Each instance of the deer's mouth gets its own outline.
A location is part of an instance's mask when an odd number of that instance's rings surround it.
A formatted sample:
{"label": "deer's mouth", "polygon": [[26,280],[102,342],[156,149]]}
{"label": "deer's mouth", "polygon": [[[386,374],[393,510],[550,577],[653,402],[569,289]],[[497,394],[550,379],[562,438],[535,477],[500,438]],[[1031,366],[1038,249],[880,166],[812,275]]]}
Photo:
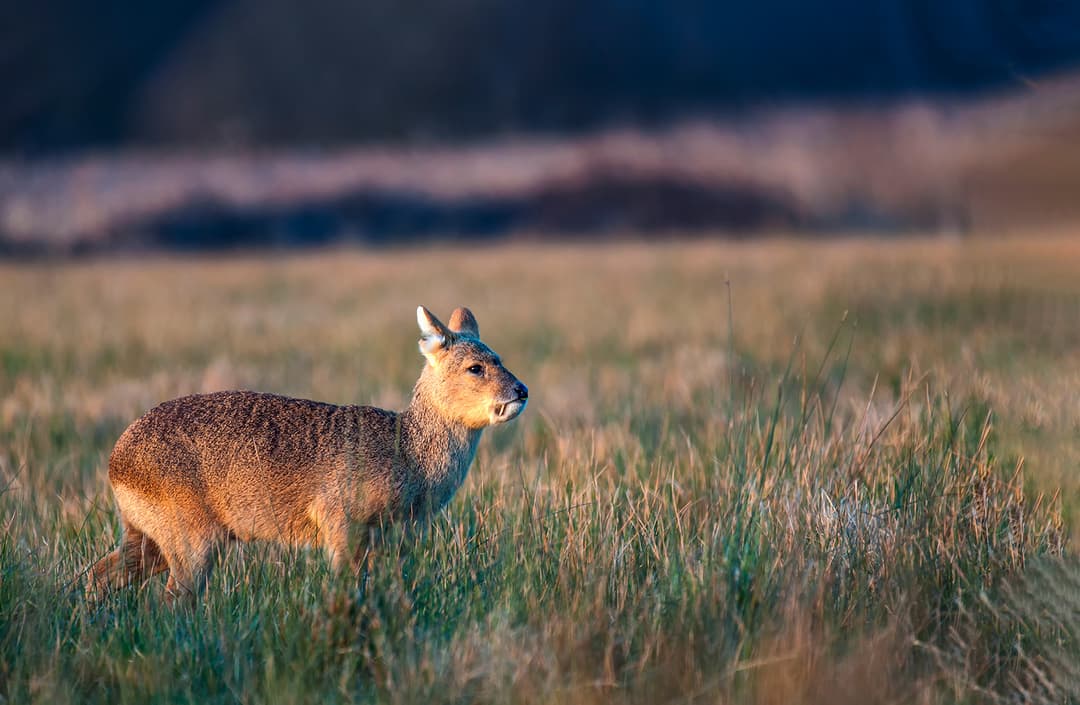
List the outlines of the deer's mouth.
{"label": "deer's mouth", "polygon": [[527,398],[519,397],[514,399],[495,403],[492,410],[492,419],[493,423],[503,423],[513,419],[521,413],[527,404]]}

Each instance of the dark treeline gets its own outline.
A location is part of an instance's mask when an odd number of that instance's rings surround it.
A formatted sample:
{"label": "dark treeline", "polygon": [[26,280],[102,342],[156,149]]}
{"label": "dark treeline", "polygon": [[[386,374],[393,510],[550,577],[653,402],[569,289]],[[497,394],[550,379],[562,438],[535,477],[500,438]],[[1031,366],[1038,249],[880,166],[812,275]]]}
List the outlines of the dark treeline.
{"label": "dark treeline", "polygon": [[424,0],[160,0],[150,3],[127,0],[39,0],[32,3],[6,3],[0,14],[0,150],[28,153],[91,145],[308,143],[470,137],[512,130],[569,131],[610,121],[651,123],[688,113],[737,110],[763,101],[836,98],[879,99],[922,92],[975,90],[1010,85],[1080,60],[1080,3],[1048,0],[816,0],[764,0],[752,3],[725,3],[702,0]]}
{"label": "dark treeline", "polygon": [[463,197],[442,197],[420,191],[369,187],[325,197],[246,205],[231,204],[208,195],[133,218],[118,218],[99,232],[79,234],[60,243],[46,238],[13,238],[0,227],[0,256],[48,256],[161,250],[192,251],[255,248],[301,248],[348,242],[368,246],[437,241],[492,241],[542,232],[548,237],[603,239],[630,231],[652,237],[687,236],[720,230],[735,235],[756,233],[768,228],[783,229],[846,225],[803,214],[798,204],[782,192],[738,183],[706,184],[670,176],[596,172],[578,183],[546,183],[519,195],[474,195]]}

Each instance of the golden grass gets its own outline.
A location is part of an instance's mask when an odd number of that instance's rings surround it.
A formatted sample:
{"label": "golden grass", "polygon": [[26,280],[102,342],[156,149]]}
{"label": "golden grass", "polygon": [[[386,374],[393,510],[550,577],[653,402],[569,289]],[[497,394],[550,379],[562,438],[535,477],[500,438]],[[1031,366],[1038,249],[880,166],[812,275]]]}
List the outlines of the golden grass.
{"label": "golden grass", "polygon": [[[0,696],[44,700],[198,701],[869,702],[1078,697],[1060,650],[1079,636],[1068,608],[1053,618],[1031,596],[1047,574],[1064,585],[1078,574],[1053,562],[1080,518],[1080,240],[1043,238],[1026,240],[844,240],[498,247],[167,260],[163,258],[0,266],[0,487],[0,513],[7,533],[0,547]],[[364,600],[312,558],[256,548],[223,559],[204,606],[193,613],[164,614],[154,606],[159,584],[95,610],[63,591],[66,579],[116,540],[104,465],[111,444],[127,422],[160,400],[197,391],[241,386],[338,402],[403,406],[420,365],[412,312],[419,302],[444,315],[459,304],[475,310],[483,336],[530,389],[532,404],[519,422],[488,434],[466,486],[418,546],[389,545]]]}
{"label": "golden grass", "polygon": [[852,403],[865,399],[875,376],[891,382],[875,401],[887,409],[904,374],[932,374],[937,385],[959,396],[976,394],[996,411],[995,425],[1017,454],[1041,459],[1032,477],[1045,489],[1080,490],[1076,437],[1080,415],[1080,240],[1058,238],[975,242],[847,240],[820,243],[769,241],[760,244],[596,245],[365,253],[349,251],[287,257],[118,261],[0,268],[0,340],[4,340],[5,368],[0,379],[0,419],[7,423],[26,414],[64,412],[81,419],[132,418],[161,399],[202,390],[247,386],[341,402],[403,405],[416,372],[410,311],[421,301],[442,310],[465,302],[482,312],[484,332],[507,357],[538,392],[530,410],[553,421],[595,419],[603,405],[638,387],[664,406],[692,404],[692,391],[728,380],[728,285],[730,280],[736,351],[762,365],[783,365],[798,338],[797,357],[810,365],[818,363],[846,312],[854,330]]}

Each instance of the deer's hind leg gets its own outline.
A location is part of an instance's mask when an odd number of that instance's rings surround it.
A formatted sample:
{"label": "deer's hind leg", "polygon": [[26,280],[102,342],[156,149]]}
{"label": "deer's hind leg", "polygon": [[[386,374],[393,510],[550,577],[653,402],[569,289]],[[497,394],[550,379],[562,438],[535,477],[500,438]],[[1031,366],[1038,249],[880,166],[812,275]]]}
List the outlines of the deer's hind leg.
{"label": "deer's hind leg", "polygon": [[166,603],[173,604],[179,601],[191,602],[203,592],[210,578],[217,556],[217,549],[228,539],[228,532],[213,520],[209,514],[190,503],[181,510],[177,509],[163,525],[157,541],[169,567],[169,578],[166,584]]}
{"label": "deer's hind leg", "polygon": [[[181,488],[175,488],[167,498],[159,496],[148,497],[136,490],[114,482],[114,490],[122,513],[130,525],[138,525],[140,531],[155,545],[159,563],[167,564],[169,578],[166,584],[166,602],[173,603],[179,598],[190,600],[200,593],[208,581],[215,556],[215,549],[225,537],[225,531],[199,497]],[[155,565],[156,570],[164,569]]]}
{"label": "deer's hind leg", "polygon": [[180,601],[191,602],[202,592],[209,581],[214,563],[214,546],[210,544],[172,556],[169,560],[169,577],[165,587],[166,593],[165,599],[168,604],[175,604]]}
{"label": "deer's hind leg", "polygon": [[167,569],[168,565],[157,544],[149,536],[125,520],[123,534],[120,546],[93,565],[89,572],[87,584],[87,593],[90,597],[99,598],[107,591],[140,584],[149,578]]}

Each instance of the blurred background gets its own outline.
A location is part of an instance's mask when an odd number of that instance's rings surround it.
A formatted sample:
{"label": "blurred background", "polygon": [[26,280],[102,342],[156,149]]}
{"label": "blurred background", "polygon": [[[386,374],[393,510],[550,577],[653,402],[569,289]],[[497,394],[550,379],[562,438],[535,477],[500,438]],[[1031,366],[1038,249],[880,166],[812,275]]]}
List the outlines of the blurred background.
{"label": "blurred background", "polygon": [[714,236],[748,237],[764,233],[930,233],[957,236],[1031,228],[1067,228],[1080,214],[1080,4],[1062,0],[771,0],[755,3],[618,0],[429,0],[416,2],[324,0],[43,1],[3,4],[0,22],[0,253],[43,255],[130,250],[289,247],[345,242],[376,244],[451,239]]}

